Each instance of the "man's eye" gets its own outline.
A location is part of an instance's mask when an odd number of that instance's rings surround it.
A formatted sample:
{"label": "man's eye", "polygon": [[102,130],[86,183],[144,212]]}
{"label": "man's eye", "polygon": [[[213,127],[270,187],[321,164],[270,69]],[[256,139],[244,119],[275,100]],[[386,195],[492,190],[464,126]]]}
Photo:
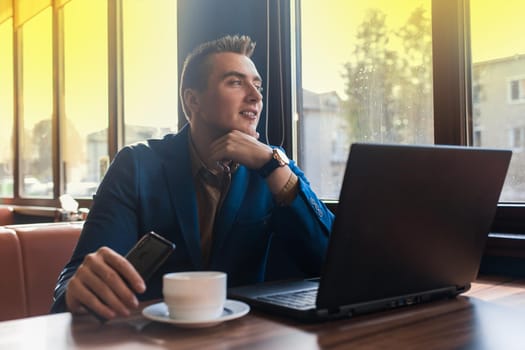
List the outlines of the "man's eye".
{"label": "man's eye", "polygon": [[258,93],[263,93],[264,89],[262,86],[256,86],[256,89],[260,92]]}
{"label": "man's eye", "polygon": [[234,80],[230,81],[230,84],[235,86],[239,86],[242,85],[242,81],[240,80]]}

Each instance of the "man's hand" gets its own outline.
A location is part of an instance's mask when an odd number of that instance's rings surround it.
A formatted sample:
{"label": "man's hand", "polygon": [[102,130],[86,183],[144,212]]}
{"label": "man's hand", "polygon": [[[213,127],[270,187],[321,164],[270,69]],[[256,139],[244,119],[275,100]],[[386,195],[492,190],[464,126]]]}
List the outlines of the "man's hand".
{"label": "man's hand", "polygon": [[[232,160],[251,169],[259,169],[270,160],[273,155],[271,147],[257,140],[259,134],[247,134],[237,130],[233,130],[215,141],[211,145],[211,155],[207,165],[210,168],[215,166],[219,162]],[[273,171],[266,179],[268,186],[273,194],[279,193],[284,187],[291,175],[292,171],[288,166],[280,167]]]}
{"label": "man's hand", "polygon": [[211,144],[211,153],[208,165],[214,165],[218,162],[232,160],[245,166],[251,169],[260,169],[265,163],[269,161],[272,156],[272,148],[258,140],[258,133],[248,134],[237,130],[233,130],[218,139]]}
{"label": "man's hand", "polygon": [[74,313],[82,313],[86,307],[108,320],[119,316],[129,316],[130,310],[138,308],[138,301],[133,292],[142,293],[146,290],[144,282],[139,274],[131,264],[124,257],[107,247],[102,247],[95,252],[87,255],[76,272],[69,281],[66,292],[66,303],[68,310]]}

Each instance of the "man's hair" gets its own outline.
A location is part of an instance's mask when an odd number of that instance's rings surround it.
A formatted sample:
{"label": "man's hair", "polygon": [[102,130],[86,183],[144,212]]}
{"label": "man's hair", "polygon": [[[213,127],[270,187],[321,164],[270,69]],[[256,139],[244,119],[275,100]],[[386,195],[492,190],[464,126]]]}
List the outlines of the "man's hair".
{"label": "man's hair", "polygon": [[180,86],[180,97],[182,102],[183,110],[187,118],[189,118],[189,111],[186,106],[184,99],[184,91],[189,88],[202,91],[207,87],[208,79],[211,72],[211,65],[209,61],[210,56],[217,53],[228,52],[238,53],[249,57],[253,54],[256,44],[249,36],[243,35],[242,36],[236,35],[232,36],[228,35],[218,39],[204,43],[196,47],[193,51],[189,53],[184,62],[181,75]]}

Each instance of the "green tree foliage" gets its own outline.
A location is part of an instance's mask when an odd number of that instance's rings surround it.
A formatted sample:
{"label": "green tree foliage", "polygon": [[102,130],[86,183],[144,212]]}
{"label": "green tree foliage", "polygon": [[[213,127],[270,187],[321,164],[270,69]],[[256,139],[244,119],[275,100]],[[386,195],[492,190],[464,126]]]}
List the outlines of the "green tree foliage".
{"label": "green tree foliage", "polygon": [[413,143],[423,143],[433,139],[433,124],[432,105],[433,101],[432,88],[432,53],[431,24],[424,9],[420,7],[414,10],[403,27],[396,34],[401,40],[404,50],[401,59],[402,79],[403,79],[400,97],[404,103],[400,104],[401,110],[404,114],[399,118],[406,118],[406,123],[405,134],[403,138],[405,141]]}
{"label": "green tree foliage", "polygon": [[[359,25],[355,39],[356,43],[352,51],[352,59],[344,65],[343,77],[346,81],[346,92],[348,99],[344,105],[350,125],[352,139],[358,141],[388,142],[392,143],[421,142],[429,142],[433,135],[431,108],[432,101],[431,70],[431,38],[430,23],[423,8],[416,8],[402,27],[396,30],[387,28],[385,13],[377,9],[370,9],[363,22]],[[401,43],[403,50],[393,50],[392,41]]]}

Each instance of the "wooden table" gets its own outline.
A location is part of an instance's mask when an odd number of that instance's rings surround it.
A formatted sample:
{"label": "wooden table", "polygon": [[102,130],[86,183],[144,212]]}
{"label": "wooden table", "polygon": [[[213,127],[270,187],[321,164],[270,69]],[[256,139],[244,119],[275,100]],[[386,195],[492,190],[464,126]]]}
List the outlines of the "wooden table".
{"label": "wooden table", "polygon": [[74,317],[67,313],[0,322],[0,349],[127,349],[271,349],[414,349],[525,349],[525,282],[501,278],[480,278],[468,293],[455,299],[410,307],[342,320],[315,324],[306,324],[258,312],[253,310],[246,316],[239,319],[226,322],[214,327],[201,329],[184,329],[165,324],[147,321],[138,314],[126,319],[116,320],[102,326],[88,316]]}

